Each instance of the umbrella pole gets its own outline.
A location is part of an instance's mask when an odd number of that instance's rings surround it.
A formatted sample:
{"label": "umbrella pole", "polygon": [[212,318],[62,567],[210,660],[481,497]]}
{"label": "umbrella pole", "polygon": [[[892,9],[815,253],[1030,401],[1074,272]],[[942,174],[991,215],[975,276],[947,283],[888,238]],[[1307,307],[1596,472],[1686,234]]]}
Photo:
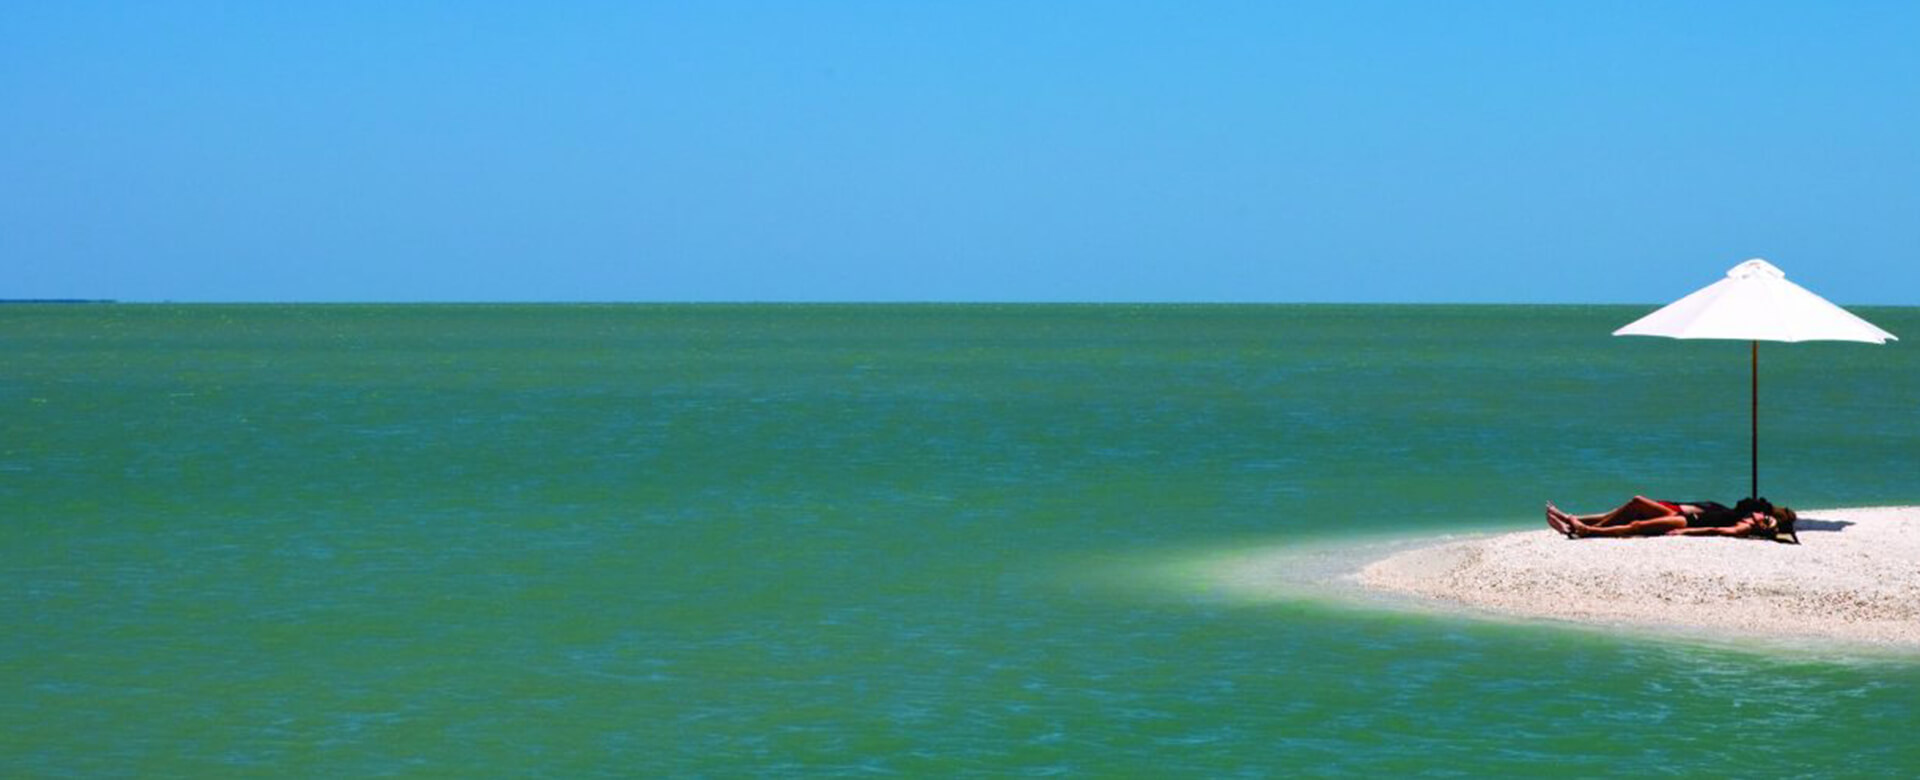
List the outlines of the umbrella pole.
{"label": "umbrella pole", "polygon": [[1759,497],[1757,485],[1758,477],[1758,434],[1757,411],[1758,387],[1758,341],[1753,339],[1750,343],[1751,365],[1750,369],[1751,379],[1750,437],[1751,447],[1751,488],[1750,497]]}

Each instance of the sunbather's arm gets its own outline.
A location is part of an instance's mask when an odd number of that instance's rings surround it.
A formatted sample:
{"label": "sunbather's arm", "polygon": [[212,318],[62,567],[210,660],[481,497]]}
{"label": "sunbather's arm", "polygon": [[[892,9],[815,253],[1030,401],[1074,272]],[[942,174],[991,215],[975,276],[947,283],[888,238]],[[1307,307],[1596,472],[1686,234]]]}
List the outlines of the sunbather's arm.
{"label": "sunbather's arm", "polygon": [[1736,524],[1725,527],[1679,528],[1669,531],[1668,535],[1712,535],[1742,537],[1750,535],[1754,527],[1754,523],[1749,520],[1743,520]]}

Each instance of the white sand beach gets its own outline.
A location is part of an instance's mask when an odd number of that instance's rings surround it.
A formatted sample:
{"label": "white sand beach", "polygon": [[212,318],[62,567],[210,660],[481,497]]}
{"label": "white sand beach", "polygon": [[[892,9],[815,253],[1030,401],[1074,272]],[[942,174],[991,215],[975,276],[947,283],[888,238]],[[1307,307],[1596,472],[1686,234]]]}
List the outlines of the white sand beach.
{"label": "white sand beach", "polygon": [[1773,638],[1833,639],[1920,650],[1920,506],[1802,511],[1799,546],[1736,538],[1670,537],[1568,539],[1546,528],[1441,544],[1402,552],[1364,566],[1355,576],[1364,587],[1517,616],[1661,628],[1696,629]]}

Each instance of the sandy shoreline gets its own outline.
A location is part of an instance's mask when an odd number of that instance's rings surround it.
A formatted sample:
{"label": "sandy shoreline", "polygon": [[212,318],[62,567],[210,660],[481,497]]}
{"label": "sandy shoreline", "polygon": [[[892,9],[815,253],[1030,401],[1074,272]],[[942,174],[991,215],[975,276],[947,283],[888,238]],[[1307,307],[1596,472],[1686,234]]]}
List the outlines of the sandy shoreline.
{"label": "sandy shoreline", "polygon": [[1745,539],[1686,537],[1569,540],[1547,529],[1452,542],[1401,552],[1367,565],[1353,576],[1364,587],[1516,616],[1673,629],[1698,629],[1768,638],[1825,639],[1920,649],[1920,506],[1803,511],[1799,546]]}

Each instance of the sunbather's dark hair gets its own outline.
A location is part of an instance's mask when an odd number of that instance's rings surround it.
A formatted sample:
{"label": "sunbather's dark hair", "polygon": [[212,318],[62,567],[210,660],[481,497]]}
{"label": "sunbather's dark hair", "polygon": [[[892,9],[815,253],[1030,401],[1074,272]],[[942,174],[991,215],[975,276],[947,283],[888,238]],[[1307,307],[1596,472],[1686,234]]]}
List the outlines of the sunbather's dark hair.
{"label": "sunbather's dark hair", "polygon": [[1793,544],[1799,544],[1795,527],[1797,520],[1797,513],[1789,507],[1780,506],[1775,508],[1769,513],[1776,519],[1776,527],[1773,536],[1776,540],[1781,540],[1783,536],[1788,537]]}
{"label": "sunbather's dark hair", "polygon": [[1785,505],[1777,507],[1765,498],[1757,497],[1750,497],[1739,500],[1733,511],[1743,517],[1754,512],[1763,512],[1774,520],[1771,528],[1755,528],[1752,533],[1758,537],[1779,540],[1783,537],[1790,537],[1793,543],[1799,543],[1794,527],[1798,515]]}

